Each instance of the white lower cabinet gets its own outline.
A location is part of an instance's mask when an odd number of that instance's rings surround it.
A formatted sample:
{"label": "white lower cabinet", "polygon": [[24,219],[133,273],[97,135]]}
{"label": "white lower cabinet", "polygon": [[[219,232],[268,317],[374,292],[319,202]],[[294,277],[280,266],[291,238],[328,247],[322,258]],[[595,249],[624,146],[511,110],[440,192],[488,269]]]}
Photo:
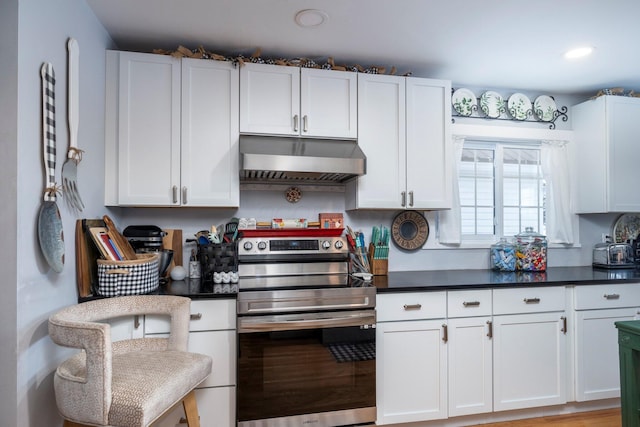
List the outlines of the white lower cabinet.
{"label": "white lower cabinet", "polygon": [[640,312],[640,284],[618,284],[614,285],[603,285],[583,286],[575,288],[575,362],[576,398],[578,402],[620,397],[619,361],[617,340],[618,336],[614,323],[618,321],[637,320]]}
{"label": "white lower cabinet", "polygon": [[[235,412],[236,374],[236,340],[235,299],[213,299],[211,300],[194,300],[191,304],[191,317],[188,350],[194,352],[208,355],[213,359],[212,371],[209,377],[199,385],[196,391],[201,427],[230,427],[235,426],[236,420]],[[144,335],[150,337],[167,336],[169,324],[167,317],[151,316],[146,316],[144,323]],[[153,424],[154,427],[175,427],[184,426],[184,412],[181,404],[177,404],[174,408]]]}
{"label": "white lower cabinet", "polygon": [[494,410],[499,411],[562,404],[566,403],[566,385],[567,319],[565,313],[565,287],[544,288],[530,287],[528,288],[498,289],[493,291],[493,346],[494,368],[493,382],[494,386]]}
{"label": "white lower cabinet", "polygon": [[448,291],[448,412],[449,417],[491,412],[493,408],[493,363],[491,305],[491,289],[466,291]]}
{"label": "white lower cabinet", "polygon": [[446,292],[434,292],[432,293],[413,293],[378,295],[377,300],[378,322],[376,335],[377,405],[377,425],[441,419],[447,417],[446,395],[447,389],[447,365],[445,335]]}

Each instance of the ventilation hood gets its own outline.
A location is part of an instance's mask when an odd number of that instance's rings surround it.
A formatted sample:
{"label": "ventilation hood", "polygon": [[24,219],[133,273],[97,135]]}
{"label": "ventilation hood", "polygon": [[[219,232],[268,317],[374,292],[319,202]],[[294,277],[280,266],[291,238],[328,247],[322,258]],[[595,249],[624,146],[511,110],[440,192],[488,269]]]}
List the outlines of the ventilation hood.
{"label": "ventilation hood", "polygon": [[366,157],[355,140],[339,140],[247,135],[240,135],[240,177],[242,182],[293,181],[300,183],[341,183],[366,173]]}

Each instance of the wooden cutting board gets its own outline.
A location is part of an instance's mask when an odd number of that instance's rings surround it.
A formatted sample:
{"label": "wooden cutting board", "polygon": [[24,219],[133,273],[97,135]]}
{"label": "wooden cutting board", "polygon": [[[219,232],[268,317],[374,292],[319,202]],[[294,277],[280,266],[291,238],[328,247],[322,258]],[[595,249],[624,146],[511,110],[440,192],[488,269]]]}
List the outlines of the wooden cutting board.
{"label": "wooden cutting board", "polygon": [[167,275],[171,270],[174,266],[183,266],[183,254],[182,233],[182,229],[164,229],[163,231],[167,233],[163,238],[163,248],[173,250],[174,252],[173,258],[167,270]]}

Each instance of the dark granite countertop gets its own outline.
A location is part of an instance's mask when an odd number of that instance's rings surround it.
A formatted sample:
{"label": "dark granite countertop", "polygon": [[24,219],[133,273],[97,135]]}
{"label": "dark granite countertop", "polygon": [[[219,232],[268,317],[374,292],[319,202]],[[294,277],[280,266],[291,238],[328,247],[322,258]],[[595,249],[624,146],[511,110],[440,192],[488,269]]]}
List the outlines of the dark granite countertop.
{"label": "dark granite countertop", "polygon": [[587,285],[607,283],[635,283],[640,282],[640,268],[622,269],[599,269],[586,266],[584,267],[555,267],[549,268],[544,272],[503,272],[488,270],[445,270],[421,271],[389,272],[387,276],[375,276],[373,282],[379,293],[421,291],[426,291],[483,288],[501,288],[527,286],[542,286]]}

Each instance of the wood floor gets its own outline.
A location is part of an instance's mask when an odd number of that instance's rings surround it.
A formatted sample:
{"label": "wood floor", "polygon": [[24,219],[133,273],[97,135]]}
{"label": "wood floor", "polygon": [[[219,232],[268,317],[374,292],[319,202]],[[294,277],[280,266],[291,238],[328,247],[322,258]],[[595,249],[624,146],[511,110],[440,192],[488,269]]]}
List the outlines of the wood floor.
{"label": "wood floor", "polygon": [[585,412],[581,413],[546,417],[514,421],[486,424],[481,425],[481,427],[537,427],[541,426],[550,427],[621,427],[620,409],[608,409],[599,411]]}

